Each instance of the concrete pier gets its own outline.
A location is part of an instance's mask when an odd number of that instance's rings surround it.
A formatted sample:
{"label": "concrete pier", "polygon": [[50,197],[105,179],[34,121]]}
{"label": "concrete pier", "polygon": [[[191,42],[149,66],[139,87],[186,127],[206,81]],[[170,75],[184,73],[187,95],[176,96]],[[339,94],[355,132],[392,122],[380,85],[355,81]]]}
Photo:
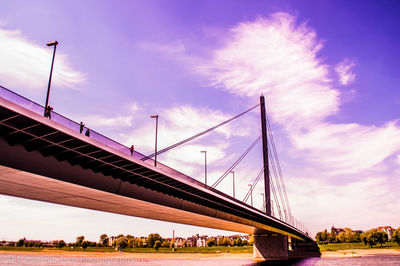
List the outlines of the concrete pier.
{"label": "concrete pier", "polygon": [[302,241],[283,235],[254,235],[253,259],[256,261],[272,260],[272,261],[304,258],[311,257],[317,257],[321,256],[318,246],[315,242],[306,242]]}

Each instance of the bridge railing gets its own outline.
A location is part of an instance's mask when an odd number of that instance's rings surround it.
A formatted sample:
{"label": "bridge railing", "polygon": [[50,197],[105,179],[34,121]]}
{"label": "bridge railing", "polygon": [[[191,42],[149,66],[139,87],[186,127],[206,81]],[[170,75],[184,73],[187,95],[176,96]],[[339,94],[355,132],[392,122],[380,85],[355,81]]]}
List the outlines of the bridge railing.
{"label": "bridge railing", "polygon": [[[16,93],[11,91],[3,86],[0,86],[0,97],[1,97],[16,104],[36,113],[40,115],[44,115],[44,106],[32,101],[29,99]],[[130,148],[103,135],[95,131],[90,128],[85,127],[84,130],[89,129],[90,131],[90,138],[95,140],[107,146],[125,154],[131,156]],[[80,128],[80,124],[66,117],[57,113],[58,112],[51,111],[51,120],[52,120],[66,127],[79,132]],[[157,161],[157,168],[158,168],[170,174],[177,176],[195,184],[202,185],[202,183],[168,166]],[[147,156],[143,154],[134,150],[132,156],[136,159],[141,159]],[[144,162],[154,166],[154,160],[150,158],[144,161]]]}

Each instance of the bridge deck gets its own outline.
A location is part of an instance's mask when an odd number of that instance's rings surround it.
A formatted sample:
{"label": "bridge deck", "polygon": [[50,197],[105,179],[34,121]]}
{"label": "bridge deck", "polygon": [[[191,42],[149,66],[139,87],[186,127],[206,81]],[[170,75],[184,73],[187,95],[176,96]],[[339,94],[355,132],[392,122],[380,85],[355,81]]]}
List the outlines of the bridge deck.
{"label": "bridge deck", "polygon": [[[289,235],[293,237],[309,241],[312,240],[307,235],[295,228],[219,191],[211,188],[177,171],[162,164],[158,167],[154,167],[150,162],[141,162],[142,154],[135,152],[133,156],[79,133],[78,126],[75,130],[43,117],[39,112],[34,112],[3,98],[0,98],[1,105],[0,112],[0,125],[1,149],[0,164],[4,166],[1,175],[1,193],[12,195],[6,188],[14,181],[14,185],[19,187],[13,195],[29,198],[88,208],[162,220],[166,220],[249,233],[265,233],[272,232]],[[63,182],[61,187],[68,188],[72,186],[81,193],[93,194],[95,189],[100,194],[92,199],[101,200],[101,193],[108,193],[116,197],[122,197],[133,201],[126,205],[122,205],[114,208],[98,207],[92,204],[74,204],[69,201],[62,201],[44,197],[38,198],[38,193],[24,194],[23,186],[29,185],[29,180],[34,180],[43,187],[47,182]],[[140,214],[139,208],[155,210],[161,215]],[[176,217],[168,219],[168,213]],[[132,206],[136,206],[137,211],[132,211]],[[102,205],[99,201],[97,206]]]}

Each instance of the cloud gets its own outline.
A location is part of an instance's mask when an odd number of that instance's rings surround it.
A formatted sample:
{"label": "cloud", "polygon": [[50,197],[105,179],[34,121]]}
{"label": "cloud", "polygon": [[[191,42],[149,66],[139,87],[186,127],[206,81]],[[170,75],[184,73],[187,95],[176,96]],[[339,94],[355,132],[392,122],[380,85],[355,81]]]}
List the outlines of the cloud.
{"label": "cloud", "polygon": [[[2,85],[10,88],[23,87],[24,89],[33,90],[41,89],[47,85],[50,69],[53,49],[48,48],[44,45],[39,45],[32,41],[25,38],[22,33],[17,30],[6,30],[0,28],[0,57],[2,61],[0,68],[0,78],[3,82]],[[52,83],[58,86],[77,89],[77,84],[83,83],[84,78],[83,74],[73,69],[69,66],[67,56],[61,52],[57,51],[54,66]]]}
{"label": "cloud", "polygon": [[85,121],[87,124],[87,126],[91,128],[96,127],[128,127],[132,126],[132,122],[133,118],[132,116],[124,116],[120,115],[113,117],[106,117],[99,115],[91,115],[83,117],[82,117],[81,121]]}
{"label": "cloud", "polygon": [[342,85],[348,85],[355,81],[356,75],[352,70],[355,65],[355,63],[347,58],[345,58],[345,59],[336,65],[335,70],[337,73],[339,77],[339,80]]}
{"label": "cloud", "polygon": [[370,229],[382,225],[390,225],[397,226],[399,216],[397,215],[400,208],[400,201],[394,191],[400,190],[400,182],[394,182],[386,177],[382,176],[371,176],[358,181],[353,181],[346,184],[329,182],[316,178],[309,178],[297,177],[292,179],[288,182],[287,186],[295,216],[299,217],[300,220],[308,220],[309,225],[313,228],[314,233],[321,231],[325,228],[329,229],[333,225],[340,227],[348,226],[354,229]]}
{"label": "cloud", "polygon": [[[318,53],[323,47],[323,42],[317,38],[316,32],[305,23],[298,24],[295,17],[285,13],[276,13],[269,17],[241,23],[231,28],[224,45],[216,50],[212,58],[198,67],[194,66],[197,70],[209,80],[211,85],[244,98],[254,97],[262,93],[266,96],[267,110],[273,121],[284,129],[280,133],[285,135],[292,145],[288,147],[299,157],[304,157],[314,168],[328,170],[331,174],[344,173],[355,173],[368,169],[381,163],[395,152],[400,150],[399,136],[400,128],[394,120],[381,127],[360,125],[356,123],[346,124],[337,124],[329,122],[329,118],[334,116],[339,110],[341,101],[340,92],[334,87],[333,82],[328,76],[331,66],[327,65],[319,58]],[[355,63],[346,58],[335,68],[344,76],[346,85],[350,83],[356,75],[351,71]]]}
{"label": "cloud", "polygon": [[292,137],[294,144],[297,149],[306,151],[309,160],[318,163],[318,167],[323,168],[331,174],[358,173],[372,168],[400,150],[400,127],[394,122],[390,122],[381,127],[371,126],[365,126],[357,124],[319,124],[317,128],[314,128],[305,134],[300,134]]}
{"label": "cloud", "polygon": [[166,55],[173,56],[180,55],[184,54],[186,50],[184,45],[182,41],[177,41],[166,44],[157,43],[155,42],[146,41],[139,43],[139,48],[140,48],[145,51],[155,52],[160,53]]}
{"label": "cloud", "polygon": [[244,22],[232,28],[224,46],[216,51],[212,59],[197,68],[199,72],[211,79],[211,85],[220,87],[229,92],[241,96],[253,97],[264,93],[275,121],[282,124],[295,123],[317,120],[333,114],[338,110],[339,100],[339,95],[338,91],[330,87],[329,71],[328,66],[323,64],[317,56],[318,51],[322,48],[322,41],[318,40],[314,31],[305,24],[296,26],[294,17],[285,13],[277,13],[268,18],[260,18],[252,22]]}

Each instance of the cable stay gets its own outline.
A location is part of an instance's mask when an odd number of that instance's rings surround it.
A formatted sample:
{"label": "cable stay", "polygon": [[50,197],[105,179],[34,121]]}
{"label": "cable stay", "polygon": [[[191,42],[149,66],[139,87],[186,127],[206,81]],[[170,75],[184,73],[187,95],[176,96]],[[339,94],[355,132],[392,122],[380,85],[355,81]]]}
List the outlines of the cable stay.
{"label": "cable stay", "polygon": [[[270,149],[268,149],[268,151],[270,158],[270,163],[272,170],[272,176],[275,180],[276,184],[276,189],[278,190],[280,201],[282,205],[283,210],[285,219],[286,222],[287,220],[287,216],[284,199],[282,193],[282,191],[277,174],[276,166],[275,162],[272,157],[271,154]],[[269,144],[268,146],[270,146]],[[272,178],[271,179],[272,181]]]}
{"label": "cable stay", "polygon": [[274,197],[278,212],[280,219],[281,220],[283,220],[281,211],[278,199],[277,198],[276,192],[274,184],[273,179],[270,180],[271,188],[273,193],[272,193]]}
{"label": "cable stay", "polygon": [[[263,204],[261,210],[264,211],[265,211],[266,205],[270,199],[266,199]],[[271,212],[272,210],[272,203],[273,203],[271,199]]]}
{"label": "cable stay", "polygon": [[292,215],[288,198],[283,178],[283,176],[280,165],[278,156],[275,145],[271,127],[270,125],[269,118],[268,114],[266,112],[266,119],[268,130],[267,130],[269,133],[272,150],[273,157],[275,158],[276,163],[276,167],[279,175],[280,181],[282,185],[283,192],[285,199],[285,204],[287,208],[289,217],[292,219]]}
{"label": "cable stay", "polygon": [[249,109],[225,121],[217,125],[199,133],[193,136],[183,140],[177,143],[160,150],[155,153],[148,155],[141,159],[143,161],[147,160],[153,157],[157,154],[158,155],[168,151],[183,144],[203,135],[226,124],[238,118],[251,111],[260,105],[258,104]]}
{"label": "cable stay", "polygon": [[241,156],[224,172],[222,176],[218,178],[212,186],[212,188],[214,188],[221,183],[226,176],[241,162],[254,147],[261,139],[261,133],[259,136]]}
{"label": "cable stay", "polygon": [[247,202],[247,201],[251,194],[261,177],[264,171],[264,167],[262,167],[262,168],[257,176],[254,181],[251,187],[247,193],[243,200],[243,202]]}

